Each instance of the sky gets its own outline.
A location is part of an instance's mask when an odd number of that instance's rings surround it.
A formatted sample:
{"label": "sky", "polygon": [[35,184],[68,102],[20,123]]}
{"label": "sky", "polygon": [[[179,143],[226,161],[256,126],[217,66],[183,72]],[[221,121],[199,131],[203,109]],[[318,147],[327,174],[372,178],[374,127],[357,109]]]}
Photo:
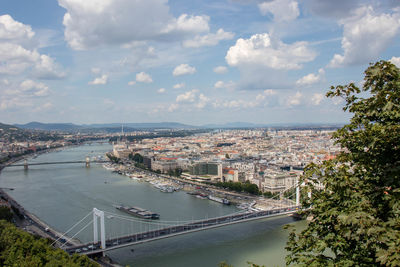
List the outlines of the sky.
{"label": "sky", "polygon": [[262,124],[309,123],[346,123],[351,115],[343,112],[343,99],[327,99],[325,95],[331,85],[342,85],[353,82],[362,87],[363,73],[370,63],[380,60],[388,60],[400,67],[400,0],[172,0],[0,0],[0,123],[26,123],[31,121],[84,123],[175,122],[198,125],[241,121]]}

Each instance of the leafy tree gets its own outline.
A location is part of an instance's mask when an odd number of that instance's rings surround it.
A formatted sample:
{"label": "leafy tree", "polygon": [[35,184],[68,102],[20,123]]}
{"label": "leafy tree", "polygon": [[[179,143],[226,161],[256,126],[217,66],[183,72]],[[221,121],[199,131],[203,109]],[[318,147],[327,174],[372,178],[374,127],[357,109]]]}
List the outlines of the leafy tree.
{"label": "leafy tree", "polygon": [[118,163],[117,164],[119,163],[121,159],[115,156],[110,153],[107,153],[106,155],[110,160],[111,161],[114,163]]}
{"label": "leafy tree", "polygon": [[350,123],[334,133],[333,137],[343,150],[335,159],[326,161],[319,165],[313,164],[308,165],[301,180],[305,185],[301,192],[303,196],[311,192],[311,199],[306,197],[302,199],[302,206],[307,209],[302,214],[313,217],[306,229],[298,233],[291,231],[287,245],[289,254],[286,258],[287,265],[294,264],[302,266],[400,266],[400,102],[400,70],[390,62],[381,61],[367,67],[362,90],[352,83],[347,85],[334,87],[327,93],[327,97],[343,97],[346,103],[343,109],[353,114]]}
{"label": "leafy tree", "polygon": [[252,184],[248,181],[244,182],[246,183],[237,182],[233,182],[229,181],[230,182],[218,182],[212,185],[214,185],[220,187],[227,188],[234,191],[239,192],[246,192],[251,194],[258,195],[261,193],[259,190],[258,186],[256,184]]}
{"label": "leafy tree", "polygon": [[135,153],[133,157],[132,156],[132,160],[138,163],[143,163],[143,155],[142,157],[139,153]]}
{"label": "leafy tree", "polygon": [[0,206],[0,220],[5,220],[10,222],[13,216],[13,215],[10,208],[6,206]]}
{"label": "leafy tree", "polygon": [[75,254],[73,256],[69,256],[65,251],[51,247],[47,239],[39,238],[20,230],[10,223],[0,219],[0,266],[69,266],[74,267],[87,266],[89,267],[100,266],[96,263],[91,261],[88,257]]}

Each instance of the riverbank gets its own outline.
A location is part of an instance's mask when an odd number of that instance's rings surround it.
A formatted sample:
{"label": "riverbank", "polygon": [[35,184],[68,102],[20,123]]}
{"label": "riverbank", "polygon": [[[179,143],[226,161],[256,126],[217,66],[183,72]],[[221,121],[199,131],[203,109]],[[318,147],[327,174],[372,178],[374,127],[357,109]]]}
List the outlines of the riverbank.
{"label": "riverbank", "polygon": [[[0,197],[10,205],[16,217],[14,224],[22,230],[34,235],[54,241],[54,247],[59,248],[71,246],[77,246],[83,243],[75,238],[71,239],[66,236],[41,220],[34,214],[28,211],[4,190],[15,190],[12,188],[0,188]],[[83,144],[72,144],[72,145],[56,147],[42,150],[35,153],[31,153],[10,159],[0,166],[0,175],[4,168],[20,161],[36,157],[44,154],[62,151],[66,149],[80,146],[92,142],[88,141]],[[93,260],[102,266],[107,267],[123,267],[120,265],[112,261],[113,260],[106,256]]]}
{"label": "riverbank", "polygon": [[145,181],[160,189],[164,192],[162,187],[170,187],[185,191],[195,197],[206,199],[210,198],[225,199],[230,203],[237,206],[240,209],[254,211],[259,211],[283,207],[284,206],[289,204],[288,201],[277,200],[249,194],[245,193],[240,193],[226,190],[208,183],[203,183],[196,181],[189,180],[177,177],[160,174],[136,167],[130,163],[114,164],[111,166],[102,166],[110,171],[114,171],[138,181]]}

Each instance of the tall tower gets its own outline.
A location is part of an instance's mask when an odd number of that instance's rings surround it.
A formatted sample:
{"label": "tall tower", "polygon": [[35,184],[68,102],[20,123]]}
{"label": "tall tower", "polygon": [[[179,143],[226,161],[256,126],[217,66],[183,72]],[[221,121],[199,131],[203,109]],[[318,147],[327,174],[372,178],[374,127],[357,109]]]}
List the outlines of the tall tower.
{"label": "tall tower", "polygon": [[93,222],[94,244],[98,243],[98,219],[100,219],[100,232],[101,248],[104,249],[106,248],[105,235],[104,215],[104,212],[95,208],[93,208]]}

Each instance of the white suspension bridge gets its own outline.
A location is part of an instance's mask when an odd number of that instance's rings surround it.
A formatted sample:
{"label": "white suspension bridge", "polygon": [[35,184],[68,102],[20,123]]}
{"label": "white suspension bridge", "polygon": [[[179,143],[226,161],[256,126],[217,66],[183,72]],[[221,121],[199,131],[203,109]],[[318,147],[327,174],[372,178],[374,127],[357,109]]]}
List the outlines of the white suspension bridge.
{"label": "white suspension bridge", "polygon": [[[211,218],[196,220],[179,221],[151,220],[141,219],[101,210],[94,208],[80,220],[76,223],[61,236],[53,242],[70,254],[77,253],[89,255],[100,255],[108,251],[138,244],[172,237],[219,227],[279,216],[289,216],[300,210],[300,196],[299,187],[296,187],[296,202],[291,205],[284,205],[267,210],[257,211],[240,211],[232,214]],[[93,231],[93,241],[78,245],[73,245],[71,241],[83,231],[91,227]]]}

